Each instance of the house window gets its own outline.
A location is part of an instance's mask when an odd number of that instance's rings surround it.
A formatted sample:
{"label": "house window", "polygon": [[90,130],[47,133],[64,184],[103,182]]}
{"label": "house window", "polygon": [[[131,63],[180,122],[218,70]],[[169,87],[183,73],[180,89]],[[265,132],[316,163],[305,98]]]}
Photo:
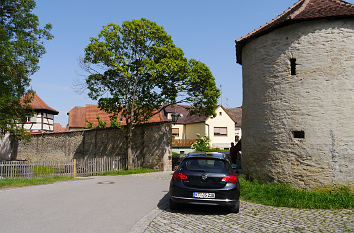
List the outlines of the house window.
{"label": "house window", "polygon": [[214,136],[227,136],[227,127],[214,127]]}
{"label": "house window", "polygon": [[222,112],[219,112],[219,115],[222,116]]}
{"label": "house window", "polygon": [[172,136],[175,137],[179,137],[179,128],[172,128]]}
{"label": "house window", "polygon": [[296,59],[295,58],[291,58],[290,60],[291,70],[291,75],[296,75]]}
{"label": "house window", "polygon": [[33,117],[26,117],[26,123],[36,123],[37,121],[37,120],[36,116],[31,116]]}

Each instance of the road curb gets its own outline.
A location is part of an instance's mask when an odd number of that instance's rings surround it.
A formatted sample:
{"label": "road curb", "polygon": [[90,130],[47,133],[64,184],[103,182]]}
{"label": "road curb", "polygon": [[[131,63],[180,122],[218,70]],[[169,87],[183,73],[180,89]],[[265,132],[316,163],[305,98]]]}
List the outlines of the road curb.
{"label": "road curb", "polygon": [[161,207],[156,208],[142,218],[133,226],[129,232],[130,233],[140,233],[144,232],[148,225],[158,216],[159,216],[162,211],[168,208],[168,203],[166,200],[161,206]]}

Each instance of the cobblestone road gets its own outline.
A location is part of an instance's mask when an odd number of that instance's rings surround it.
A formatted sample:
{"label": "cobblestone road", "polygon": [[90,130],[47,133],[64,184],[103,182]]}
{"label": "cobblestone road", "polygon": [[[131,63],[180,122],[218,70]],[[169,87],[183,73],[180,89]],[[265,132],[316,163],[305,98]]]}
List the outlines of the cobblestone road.
{"label": "cobblestone road", "polygon": [[240,214],[233,214],[225,213],[222,209],[188,206],[172,213],[169,209],[164,210],[154,219],[150,223],[145,230],[145,232],[354,232],[354,214],[352,210],[306,210],[286,208],[278,208],[245,202],[241,202]]}
{"label": "cobblestone road", "polygon": [[[195,206],[187,206],[183,207],[177,211],[172,211],[167,208],[167,203],[163,204],[160,203],[160,210],[154,219],[148,222],[144,232],[354,232],[354,210],[321,210],[282,208],[266,206],[242,201],[241,204],[240,213],[236,214],[224,212],[223,208]],[[163,199],[168,200],[168,193]]]}

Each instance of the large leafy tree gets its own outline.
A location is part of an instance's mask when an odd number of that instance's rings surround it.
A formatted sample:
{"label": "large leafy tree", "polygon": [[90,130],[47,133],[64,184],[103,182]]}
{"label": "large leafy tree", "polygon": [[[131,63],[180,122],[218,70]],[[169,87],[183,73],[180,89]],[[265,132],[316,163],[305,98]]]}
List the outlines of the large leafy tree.
{"label": "large leafy tree", "polygon": [[45,53],[45,49],[43,45],[44,40],[53,38],[50,33],[51,25],[47,23],[44,27],[40,27],[38,17],[32,12],[36,5],[34,0],[0,0],[0,133],[10,132],[14,135],[21,138],[25,136],[23,129],[19,123],[23,123],[30,112],[30,108],[27,104],[31,101],[31,95],[27,95],[26,99],[20,103],[20,98],[24,95],[28,88],[30,83],[30,76],[39,69],[38,63],[41,56]]}
{"label": "large leafy tree", "polygon": [[192,105],[191,111],[197,114],[212,115],[215,109],[220,92],[217,88],[212,74],[206,65],[196,60],[185,58],[183,51],[175,46],[171,38],[162,27],[153,22],[146,19],[125,21],[121,26],[113,24],[105,25],[97,38],[90,38],[90,43],[85,50],[85,56],[83,60],[84,69],[89,72],[86,81],[90,97],[98,102],[100,108],[114,115],[122,114],[125,118],[127,133],[127,145],[128,167],[132,165],[132,153],[131,149],[132,139],[132,131],[135,126],[145,121],[165,107],[179,103],[187,103]]}

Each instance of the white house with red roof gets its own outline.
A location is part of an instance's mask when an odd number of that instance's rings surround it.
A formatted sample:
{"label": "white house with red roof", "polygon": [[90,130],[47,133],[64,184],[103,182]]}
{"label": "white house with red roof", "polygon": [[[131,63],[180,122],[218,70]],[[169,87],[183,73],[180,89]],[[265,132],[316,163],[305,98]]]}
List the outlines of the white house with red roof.
{"label": "white house with red roof", "polygon": [[230,147],[231,142],[235,143],[236,137],[236,129],[237,123],[233,116],[221,105],[215,109],[216,115],[215,117],[211,116],[207,116],[191,115],[188,111],[189,106],[181,105],[178,105],[165,108],[164,113],[167,120],[172,120],[172,113],[180,114],[177,122],[172,124],[172,135],[175,140],[173,142],[174,152],[181,153],[190,152],[190,144],[198,138],[197,135],[204,136],[208,136],[210,140],[210,146],[214,148],[227,149]]}
{"label": "white house with red roof", "polygon": [[35,92],[28,92],[23,98],[22,96],[21,102],[24,102],[23,101],[27,95],[32,95],[34,96],[30,97],[32,99],[30,103],[29,104],[34,111],[35,112],[33,116],[29,116],[28,115],[26,123],[22,126],[31,133],[35,133],[52,132],[54,131],[54,116],[59,114],[59,112],[46,104]]}

